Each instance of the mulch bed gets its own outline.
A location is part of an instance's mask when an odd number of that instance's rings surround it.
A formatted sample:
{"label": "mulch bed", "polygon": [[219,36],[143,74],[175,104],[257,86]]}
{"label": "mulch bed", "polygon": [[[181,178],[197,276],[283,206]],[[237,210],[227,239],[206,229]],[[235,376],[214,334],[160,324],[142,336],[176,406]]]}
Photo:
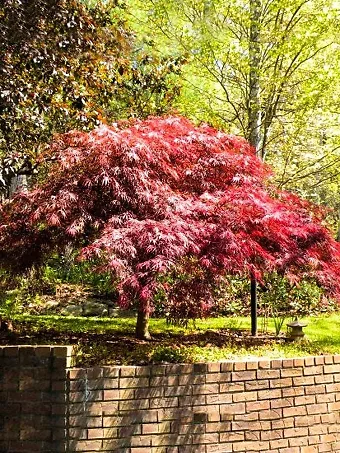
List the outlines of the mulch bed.
{"label": "mulch bed", "polygon": [[246,330],[224,329],[207,331],[189,334],[176,334],[162,333],[154,335],[150,341],[139,340],[130,335],[123,335],[108,333],[86,332],[61,332],[53,329],[37,330],[32,330],[30,323],[14,323],[10,331],[0,331],[0,345],[51,344],[76,345],[77,351],[81,351],[78,355],[77,366],[87,366],[111,364],[131,363],[136,361],[141,364],[149,363],[148,354],[158,346],[178,348],[191,346],[210,347],[239,347],[248,348],[285,342],[285,336],[276,337],[271,334],[261,334],[256,337],[251,336],[250,332]]}

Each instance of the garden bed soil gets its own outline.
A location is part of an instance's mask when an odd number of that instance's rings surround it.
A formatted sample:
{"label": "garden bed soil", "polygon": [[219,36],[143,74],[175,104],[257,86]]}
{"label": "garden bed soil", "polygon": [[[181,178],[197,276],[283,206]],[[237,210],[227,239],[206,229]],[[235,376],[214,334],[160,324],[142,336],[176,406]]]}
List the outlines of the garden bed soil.
{"label": "garden bed soil", "polygon": [[[61,332],[51,328],[35,330],[29,322],[12,322],[9,330],[0,332],[0,345],[19,345],[48,344],[75,345],[77,356],[77,366],[83,366],[129,364],[141,364],[154,363],[152,352],[157,347],[173,348],[177,352],[182,348],[194,346],[205,347],[212,347],[249,348],[280,343],[284,343],[287,339],[283,336],[276,337],[271,334],[263,334],[253,337],[248,330],[234,329],[209,330],[187,334],[179,334],[159,333],[153,335],[151,340],[146,341],[137,339],[132,335],[121,335],[113,333],[81,332]],[[177,357],[175,353],[174,362]]]}

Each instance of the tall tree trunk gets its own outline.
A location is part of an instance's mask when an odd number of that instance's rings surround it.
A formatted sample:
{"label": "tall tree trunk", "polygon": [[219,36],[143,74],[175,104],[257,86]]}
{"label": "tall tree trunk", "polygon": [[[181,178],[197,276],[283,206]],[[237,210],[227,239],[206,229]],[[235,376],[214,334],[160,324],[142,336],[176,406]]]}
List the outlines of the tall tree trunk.
{"label": "tall tree trunk", "polygon": [[249,112],[248,125],[249,141],[258,154],[260,150],[262,117],[261,110],[260,70],[261,70],[260,64],[261,60],[260,33],[261,7],[261,0],[250,0],[250,25],[249,48],[249,64],[250,68],[249,77]]}
{"label": "tall tree trunk", "polygon": [[140,309],[139,308],[137,316],[136,333],[136,337],[139,339],[147,340],[151,339],[151,336],[149,332],[149,313]]}
{"label": "tall tree trunk", "polygon": [[[249,62],[250,66],[249,79],[249,116],[248,120],[249,142],[255,149],[257,154],[259,154],[261,147],[261,128],[262,122],[260,90],[260,63],[261,59],[260,36],[261,2],[261,0],[249,0],[250,12],[250,28],[249,51]],[[257,287],[256,280],[252,275],[251,280],[251,323],[252,327],[251,331],[253,336],[257,336]]]}

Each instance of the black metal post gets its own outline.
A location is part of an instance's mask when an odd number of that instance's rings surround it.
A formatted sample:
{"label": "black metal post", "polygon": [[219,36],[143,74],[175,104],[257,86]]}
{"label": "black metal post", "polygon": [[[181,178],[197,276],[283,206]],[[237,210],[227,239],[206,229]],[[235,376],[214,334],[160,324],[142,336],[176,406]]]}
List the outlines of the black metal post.
{"label": "black metal post", "polygon": [[257,285],[255,277],[251,277],[251,332],[252,336],[257,336]]}

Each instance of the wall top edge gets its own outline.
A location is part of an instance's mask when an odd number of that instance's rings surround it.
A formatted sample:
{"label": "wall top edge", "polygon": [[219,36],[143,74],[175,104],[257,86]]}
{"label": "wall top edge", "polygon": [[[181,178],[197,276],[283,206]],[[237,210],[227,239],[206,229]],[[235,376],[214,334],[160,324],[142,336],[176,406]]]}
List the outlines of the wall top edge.
{"label": "wall top edge", "polygon": [[[185,373],[207,373],[235,371],[250,371],[260,369],[274,369],[317,366],[320,365],[337,365],[340,373],[340,354],[329,355],[309,356],[286,358],[252,357],[248,359],[228,360],[216,362],[182,363],[163,363],[140,365],[120,365],[87,367],[79,368],[71,367],[72,374],[86,373],[90,369],[91,374],[104,376],[115,376],[119,374],[122,377],[131,377],[151,374],[156,375],[174,374],[178,372]],[[0,356],[12,355],[16,351],[24,353],[33,352],[38,355],[50,352],[50,354],[56,357],[72,357],[73,353],[73,346],[69,345],[0,345]]]}

